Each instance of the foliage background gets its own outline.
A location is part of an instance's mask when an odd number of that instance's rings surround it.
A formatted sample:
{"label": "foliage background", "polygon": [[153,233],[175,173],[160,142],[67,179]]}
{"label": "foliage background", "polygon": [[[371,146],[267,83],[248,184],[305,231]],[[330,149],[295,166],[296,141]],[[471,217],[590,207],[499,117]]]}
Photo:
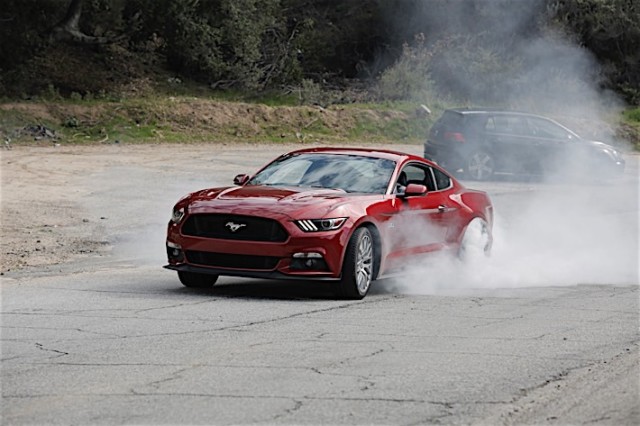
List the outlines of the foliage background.
{"label": "foliage background", "polygon": [[[623,120],[625,134],[640,134],[640,121],[634,119],[640,103],[640,2],[634,0],[148,0],[4,0],[0,15],[0,97],[5,103],[17,100],[117,101],[170,95],[265,103],[269,105],[329,105],[363,104],[374,111],[387,107],[411,117],[415,107],[423,103],[436,112],[448,106],[476,105],[515,108],[589,122],[614,114]],[[64,28],[74,7],[80,7],[75,29],[85,38],[72,37]],[[424,123],[406,130],[406,135],[423,135]],[[356,125],[364,129],[372,123]],[[382,129],[380,122],[371,128]]]}
{"label": "foliage background", "polygon": [[[339,88],[353,78],[377,88],[378,99],[405,99],[436,90],[441,96],[491,102],[506,100],[495,88],[501,83],[502,93],[513,93],[522,82],[517,82],[535,59],[525,53],[528,45],[546,39],[548,48],[571,43],[596,59],[582,71],[601,88],[616,91],[628,102],[637,105],[640,98],[640,6],[636,0],[379,0],[83,0],[79,28],[87,35],[105,37],[112,42],[98,44],[62,43],[51,38],[53,28],[66,16],[70,0],[4,0],[0,20],[0,88],[5,96],[32,95],[53,86],[63,95],[113,90],[113,84],[146,77],[154,80],[157,74],[203,83],[217,89],[262,91],[300,85],[303,79]],[[67,71],[81,65],[84,78],[76,71],[70,79]],[[470,87],[459,82],[474,81]]]}

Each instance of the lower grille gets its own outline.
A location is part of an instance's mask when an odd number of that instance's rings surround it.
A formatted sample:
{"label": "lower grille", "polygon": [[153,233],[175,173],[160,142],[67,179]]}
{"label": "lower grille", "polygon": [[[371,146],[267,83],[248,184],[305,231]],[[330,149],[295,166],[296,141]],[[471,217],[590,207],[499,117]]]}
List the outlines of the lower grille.
{"label": "lower grille", "polygon": [[240,255],[234,254],[219,253],[198,251],[186,251],[186,256],[189,263],[206,266],[226,268],[262,270],[273,270],[281,258],[270,256]]}

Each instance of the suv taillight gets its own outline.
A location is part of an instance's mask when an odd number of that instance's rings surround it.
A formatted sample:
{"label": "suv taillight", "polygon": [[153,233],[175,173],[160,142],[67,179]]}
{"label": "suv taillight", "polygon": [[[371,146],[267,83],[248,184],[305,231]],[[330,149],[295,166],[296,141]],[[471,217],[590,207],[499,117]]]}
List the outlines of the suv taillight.
{"label": "suv taillight", "polygon": [[444,135],[444,140],[446,141],[450,141],[464,143],[465,139],[463,134],[458,132],[446,132]]}

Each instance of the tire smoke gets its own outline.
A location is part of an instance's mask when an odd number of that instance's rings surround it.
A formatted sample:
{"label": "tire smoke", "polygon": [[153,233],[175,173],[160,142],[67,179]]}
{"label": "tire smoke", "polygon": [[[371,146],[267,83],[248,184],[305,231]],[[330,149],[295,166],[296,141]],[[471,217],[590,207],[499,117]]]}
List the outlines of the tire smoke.
{"label": "tire smoke", "polygon": [[631,168],[624,177],[615,180],[589,184],[578,182],[559,183],[539,182],[532,184],[495,182],[484,184],[492,197],[496,214],[493,232],[494,242],[491,257],[485,257],[478,251],[463,261],[455,256],[441,254],[421,260],[418,264],[408,265],[406,277],[381,282],[386,291],[413,294],[432,294],[481,289],[579,285],[584,284],[617,285],[636,285],[640,282],[639,261],[639,239],[640,235],[637,167],[638,157],[634,156],[628,164]]}

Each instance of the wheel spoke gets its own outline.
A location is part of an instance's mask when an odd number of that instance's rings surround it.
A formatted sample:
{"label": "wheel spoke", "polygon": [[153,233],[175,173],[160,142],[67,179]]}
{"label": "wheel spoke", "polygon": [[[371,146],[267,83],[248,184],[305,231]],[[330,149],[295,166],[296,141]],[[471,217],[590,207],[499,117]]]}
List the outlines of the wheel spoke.
{"label": "wheel spoke", "polygon": [[356,269],[355,271],[357,286],[360,293],[365,293],[370,284],[372,276],[372,262],[373,258],[372,251],[372,245],[371,238],[366,234],[361,240],[358,246],[355,265]]}
{"label": "wheel spoke", "polygon": [[493,172],[493,163],[492,159],[489,154],[481,152],[472,155],[469,159],[467,167],[467,171],[473,178],[481,180],[485,178],[490,176]]}

